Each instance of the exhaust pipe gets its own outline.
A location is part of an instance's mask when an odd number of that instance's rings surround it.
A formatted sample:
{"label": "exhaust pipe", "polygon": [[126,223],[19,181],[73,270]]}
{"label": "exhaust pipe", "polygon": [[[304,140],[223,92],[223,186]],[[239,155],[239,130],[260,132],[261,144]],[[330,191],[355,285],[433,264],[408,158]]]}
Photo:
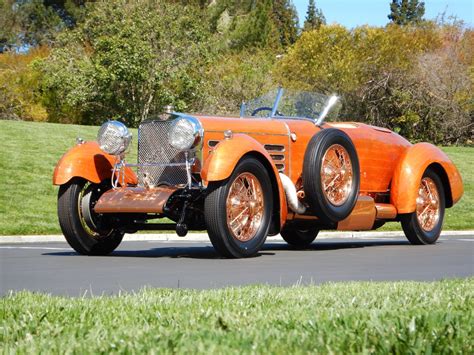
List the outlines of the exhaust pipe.
{"label": "exhaust pipe", "polygon": [[290,209],[294,212],[298,214],[303,214],[306,212],[306,208],[299,200],[297,196],[297,192],[295,186],[289,177],[279,172],[280,179],[282,183]]}

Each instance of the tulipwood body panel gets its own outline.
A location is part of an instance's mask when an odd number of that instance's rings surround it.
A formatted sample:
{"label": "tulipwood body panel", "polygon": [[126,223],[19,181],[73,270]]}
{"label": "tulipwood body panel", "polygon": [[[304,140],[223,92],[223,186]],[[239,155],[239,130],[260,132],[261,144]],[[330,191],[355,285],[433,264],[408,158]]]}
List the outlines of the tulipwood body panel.
{"label": "tulipwood body panel", "polygon": [[[403,137],[387,129],[354,122],[344,122],[326,123],[321,127],[316,126],[312,121],[304,119],[215,117],[197,115],[204,129],[202,178],[207,181],[225,179],[230,175],[237,162],[243,155],[253,151],[262,154],[272,165],[274,175],[278,176],[278,170],[288,176],[296,186],[301,180],[304,158],[307,146],[312,137],[322,129],[334,128],[339,129],[348,134],[354,144],[358,156],[360,169],[360,194],[375,196],[379,194],[390,195],[390,212],[387,216],[393,219],[393,212],[406,213],[413,211],[419,182],[424,171],[430,164],[436,163],[446,172],[448,188],[446,190],[454,204],[462,196],[462,183],[460,175],[450,160],[438,149],[427,148],[425,143],[423,149],[413,145]],[[282,220],[289,218],[287,214],[286,200],[280,184],[279,186]],[[278,155],[281,160],[277,162],[273,159],[274,155],[266,149],[269,145],[282,147]],[[232,130],[233,137],[227,140],[223,139],[225,130]],[[241,137],[246,136],[251,139],[246,140]],[[276,163],[280,163],[277,168]]]}

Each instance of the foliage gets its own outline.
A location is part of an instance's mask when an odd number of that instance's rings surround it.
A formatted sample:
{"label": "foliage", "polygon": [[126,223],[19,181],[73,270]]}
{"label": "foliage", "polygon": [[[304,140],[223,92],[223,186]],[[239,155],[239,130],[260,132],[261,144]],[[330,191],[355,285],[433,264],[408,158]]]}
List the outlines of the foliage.
{"label": "foliage", "polygon": [[38,121],[46,121],[48,117],[45,109],[41,103],[41,97],[39,93],[31,88],[37,88],[41,80],[41,75],[29,65],[35,60],[47,57],[49,54],[49,47],[39,47],[29,51],[28,53],[17,53],[9,52],[0,54],[0,119],[18,119]]}
{"label": "foliage", "polygon": [[58,14],[54,11],[52,7],[45,6],[43,0],[31,0],[17,3],[15,13],[20,29],[20,31],[18,40],[20,45],[30,45],[34,46],[39,45],[51,45],[56,34],[63,24]]}
{"label": "foliage", "polygon": [[385,28],[359,27],[351,31],[339,25],[323,26],[318,31],[304,32],[299,40],[288,52],[275,72],[284,86],[302,88],[329,93],[335,92],[341,95],[344,105],[340,119],[359,120],[393,129],[414,140],[426,140],[438,143],[463,143],[472,138],[472,87],[468,73],[473,64],[466,60],[471,54],[472,33],[459,26],[440,26],[427,22],[416,27],[391,25]]}
{"label": "foliage", "polygon": [[11,45],[15,40],[16,33],[15,19],[13,15],[13,0],[0,0],[0,54]]}
{"label": "foliage", "polygon": [[398,25],[406,25],[421,22],[425,11],[425,5],[423,1],[421,2],[418,0],[392,0],[392,2],[390,5],[390,13],[388,17],[392,22]]}
{"label": "foliage", "polygon": [[0,52],[10,49],[18,49],[23,50],[31,46],[46,45],[50,46],[55,40],[58,33],[65,29],[74,27],[77,22],[83,19],[85,12],[84,6],[87,0],[0,0]]}
{"label": "foliage", "polygon": [[220,0],[215,3],[215,5],[209,7],[211,28],[222,35],[222,39],[231,49],[238,50],[246,50],[250,48],[271,48],[275,49],[293,44],[298,39],[298,19],[296,9],[290,0],[244,0],[240,1]]}
{"label": "foliage", "polygon": [[274,22],[279,33],[279,41],[283,47],[285,47],[294,43],[295,43],[298,37],[298,17],[296,9],[291,0],[273,0],[273,12]]}
{"label": "foliage", "polygon": [[223,53],[216,57],[214,61],[210,62],[208,68],[204,81],[208,86],[204,88],[206,91],[208,99],[204,108],[204,112],[211,112],[215,114],[238,114],[240,103],[259,96],[268,91],[275,88],[277,84],[273,80],[271,71],[276,60],[275,54],[266,50],[245,50],[238,52]]}
{"label": "foliage", "polygon": [[200,70],[205,63],[210,52],[208,46],[209,34],[205,24],[205,18],[197,16],[198,9],[171,4],[164,1],[148,2],[118,0],[111,3],[97,3],[88,14],[87,19],[74,30],[64,34],[58,47],[54,48],[49,58],[39,63],[38,66],[45,78],[41,88],[44,93],[44,103],[48,110],[50,120],[58,122],[73,122],[87,124],[99,123],[106,119],[119,118],[132,126],[161,110],[164,105],[173,104],[177,110],[186,110],[200,100]]}
{"label": "foliage", "polygon": [[430,282],[359,282],[331,283],[315,286],[273,287],[267,286],[253,286],[208,290],[164,289],[146,289],[136,293],[122,293],[116,296],[82,297],[61,297],[29,292],[12,293],[3,298],[0,304],[0,344],[5,353],[137,353],[268,354],[321,353],[335,354],[358,353],[426,353],[430,354],[459,353],[472,354],[474,346],[473,337],[473,278]]}
{"label": "foliage", "polygon": [[263,0],[258,2],[255,8],[247,15],[240,19],[238,18],[231,29],[230,38],[230,47],[241,50],[246,48],[255,47],[267,47],[277,43],[278,32],[276,27],[272,20],[272,4],[271,0]]}
{"label": "foliage", "polygon": [[[86,140],[95,140],[99,127],[16,121],[0,121],[0,140],[2,144],[2,154],[0,154],[0,170],[7,173],[0,175],[0,183],[3,187],[0,191],[0,235],[45,234],[60,234],[56,210],[57,188],[51,184],[54,167],[62,155],[75,144],[76,137],[80,137]],[[460,202],[452,208],[446,210],[444,229],[451,230],[474,229],[474,222],[472,218],[474,214],[474,168],[471,162],[474,154],[474,147],[446,147],[445,151],[453,160],[462,175],[465,191],[464,195]],[[132,130],[133,136],[133,148],[127,158],[130,163],[136,161],[136,130]],[[245,93],[245,88],[242,83],[241,91],[226,93],[227,97]],[[231,69],[238,73],[239,69],[238,59],[236,56]],[[393,223],[388,226],[393,229],[400,229],[400,223]],[[250,59],[246,65],[245,70],[252,72]],[[241,97],[235,98],[240,102]]]}
{"label": "foliage", "polygon": [[[109,2],[89,0],[0,0],[0,63],[9,60],[8,68],[0,67],[0,117],[70,123],[93,124],[112,118],[119,118],[133,125],[161,110],[163,105],[174,104],[176,109],[186,111],[233,112],[241,101],[279,84],[293,88],[340,94],[343,104],[341,119],[355,119],[391,128],[413,140],[426,140],[440,144],[468,144],[473,141],[473,30],[458,22],[423,22],[424,2],[412,0],[394,0],[391,4],[393,23],[384,28],[364,26],[350,30],[338,25],[325,26],[324,16],[313,0],[309,4],[303,34],[299,36],[297,16],[291,0],[113,0]],[[52,50],[49,57],[34,61],[35,54],[18,55],[13,52],[37,51],[36,44],[48,43]],[[2,56],[1,50],[11,52]],[[25,65],[24,58],[32,58]]]}
{"label": "foliage", "polygon": [[326,24],[326,20],[324,15],[321,9],[318,9],[315,4],[314,0],[310,0],[309,3],[305,20],[303,27],[303,31],[307,31],[312,30],[319,29],[321,26]]}

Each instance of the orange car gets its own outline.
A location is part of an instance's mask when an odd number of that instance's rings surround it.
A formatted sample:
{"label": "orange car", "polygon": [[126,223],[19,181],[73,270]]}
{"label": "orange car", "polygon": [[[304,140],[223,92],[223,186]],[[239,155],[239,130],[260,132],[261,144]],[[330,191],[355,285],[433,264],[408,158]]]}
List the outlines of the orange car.
{"label": "orange car", "polygon": [[[441,233],[445,209],[453,206],[463,195],[463,186],[459,172],[444,152],[429,143],[413,144],[390,130],[355,122],[324,123],[324,119],[338,99],[305,92],[278,90],[273,97],[267,96],[242,105],[240,117],[229,117],[182,114],[171,110],[140,125],[138,136],[138,163],[130,164],[124,159],[132,137],[125,125],[117,121],[107,121],[99,130],[97,142],[80,142],[61,158],[54,171],[53,184],[59,185],[58,210],[60,226],[68,242],[78,253],[90,255],[109,254],[119,245],[125,233],[132,233],[141,230],[175,230],[179,236],[185,236],[188,230],[206,230],[217,252],[225,257],[249,257],[257,253],[269,235],[281,234],[285,241],[296,247],[308,246],[322,229],[347,230],[375,230],[388,221],[400,221],[407,238],[413,244],[433,244]],[[166,217],[175,223],[156,223],[157,219]]]}

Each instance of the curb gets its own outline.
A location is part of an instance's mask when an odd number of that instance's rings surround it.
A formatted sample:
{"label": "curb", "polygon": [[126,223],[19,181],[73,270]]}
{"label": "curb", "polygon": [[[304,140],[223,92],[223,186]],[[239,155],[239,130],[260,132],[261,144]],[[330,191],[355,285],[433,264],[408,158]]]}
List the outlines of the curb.
{"label": "curb", "polygon": [[[184,237],[179,237],[173,233],[163,233],[159,234],[126,234],[123,241],[149,241],[172,242],[210,242],[207,233],[191,233]],[[403,231],[388,231],[386,232],[320,232],[316,240],[324,239],[339,238],[363,239],[370,238],[384,239],[389,238],[405,238]],[[66,241],[62,235],[29,235],[27,236],[0,236],[0,244],[35,243],[60,242]],[[466,231],[446,231],[442,232],[441,236],[469,236],[474,235],[474,230],[468,230]],[[283,241],[282,236],[278,235],[266,239],[271,242],[278,241]]]}

